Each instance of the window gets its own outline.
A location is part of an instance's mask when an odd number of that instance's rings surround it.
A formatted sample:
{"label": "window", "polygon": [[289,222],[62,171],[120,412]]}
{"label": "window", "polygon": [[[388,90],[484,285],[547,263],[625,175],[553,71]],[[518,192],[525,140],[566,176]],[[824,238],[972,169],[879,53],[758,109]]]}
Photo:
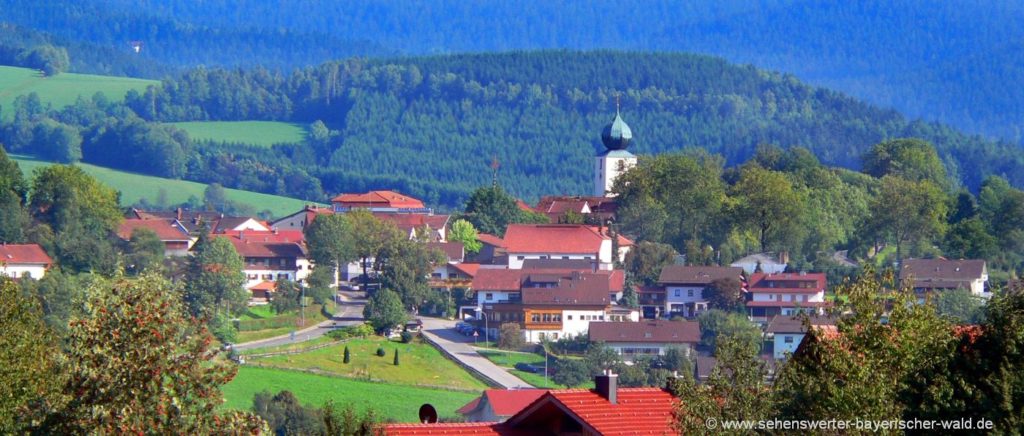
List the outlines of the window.
{"label": "window", "polygon": [[283,268],[284,267],[288,264],[287,263],[286,259],[282,258],[281,260],[280,258],[280,264]]}
{"label": "window", "polygon": [[564,260],[568,260],[569,258],[569,256],[562,256],[563,261]]}
{"label": "window", "polygon": [[486,293],[485,295],[485,299],[488,300],[492,300],[493,298],[493,293]]}
{"label": "window", "polygon": [[517,256],[517,259],[520,260],[524,260],[525,258],[525,256]]}
{"label": "window", "polygon": [[247,277],[248,280],[254,280],[259,278],[258,274],[248,274]]}
{"label": "window", "polygon": [[784,336],[784,343],[788,344],[792,344],[793,342],[793,337],[791,336]]}
{"label": "window", "polygon": [[572,321],[573,317],[572,315],[567,315],[567,319],[568,321]]}
{"label": "window", "polygon": [[552,333],[552,338],[556,340],[558,339],[558,333]]}
{"label": "window", "polygon": [[679,289],[675,289],[677,290],[674,290],[674,296],[676,297],[680,297],[681,295],[681,293]]}
{"label": "window", "polygon": [[262,277],[263,280],[271,280],[273,279],[273,275],[271,274],[264,274]]}
{"label": "window", "polygon": [[598,318],[603,321],[605,317],[603,316],[605,315],[602,315]]}
{"label": "window", "polygon": [[808,296],[806,295],[802,295],[801,297],[801,301],[806,302],[808,301]]}
{"label": "window", "polygon": [[542,255],[541,254],[540,259],[548,259],[548,256],[546,255]]}
{"label": "window", "polygon": [[691,289],[690,288],[687,292],[687,297],[693,297],[694,295],[694,291]]}
{"label": "window", "polygon": [[534,314],[531,314],[531,320],[533,323],[537,323],[540,322],[540,315],[536,313],[532,313]]}

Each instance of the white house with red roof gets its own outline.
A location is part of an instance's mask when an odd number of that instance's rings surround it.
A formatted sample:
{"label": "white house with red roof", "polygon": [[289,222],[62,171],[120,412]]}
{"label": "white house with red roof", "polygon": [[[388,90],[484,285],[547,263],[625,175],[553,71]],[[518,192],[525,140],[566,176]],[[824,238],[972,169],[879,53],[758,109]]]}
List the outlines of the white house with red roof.
{"label": "white house with red roof", "polygon": [[333,208],[327,207],[322,207],[318,205],[306,205],[303,209],[299,211],[278,219],[270,223],[271,229],[280,230],[302,230],[308,226],[317,216],[334,213]]}
{"label": "white house with red roof", "polygon": [[[313,267],[308,257],[302,240],[295,240],[302,233],[284,234],[280,232],[243,232],[230,234],[216,235],[229,240],[243,259],[243,270],[246,276],[246,289],[265,293],[273,291],[273,287],[266,282],[274,282],[279,279],[285,279],[304,284]],[[254,296],[259,293],[254,291]]]}
{"label": "white house with red roof", "polygon": [[456,411],[463,416],[467,422],[500,422],[506,420],[534,402],[548,390],[542,389],[487,389],[478,397]]}
{"label": "white house with red roof", "polygon": [[821,313],[823,308],[829,304],[824,300],[827,283],[825,273],[802,273],[778,273],[774,274],[756,273],[750,275],[748,284],[746,305],[751,321],[765,322],[774,315],[784,315],[791,316],[802,312]]}
{"label": "white house with red roof", "polygon": [[[633,242],[621,236],[617,236],[617,244],[613,244],[613,237],[593,226],[568,224],[513,224],[508,226],[502,242],[508,257],[508,268],[513,269],[521,269],[526,259],[553,259],[596,260],[601,269],[612,269],[616,256],[621,263]],[[613,254],[613,245],[619,245],[618,254]]]}
{"label": "white house with red roof", "polygon": [[347,193],[336,196],[331,201],[335,212],[346,212],[353,209],[366,209],[372,212],[394,213],[398,212],[407,213],[430,213],[421,200],[397,192],[386,190],[380,190],[363,193]]}
{"label": "white house with red roof", "polygon": [[21,278],[25,277],[35,279],[43,278],[48,268],[52,265],[52,260],[38,244],[12,244],[4,243],[0,245],[0,275],[6,276],[12,278]]}
{"label": "white house with red roof", "polygon": [[665,296],[661,313],[671,315],[676,314],[687,317],[692,317],[707,310],[707,299],[703,296],[704,291],[712,282],[722,279],[734,279],[741,282],[743,271],[740,267],[698,266],[667,265],[663,268],[659,277],[658,284],[664,288]]}

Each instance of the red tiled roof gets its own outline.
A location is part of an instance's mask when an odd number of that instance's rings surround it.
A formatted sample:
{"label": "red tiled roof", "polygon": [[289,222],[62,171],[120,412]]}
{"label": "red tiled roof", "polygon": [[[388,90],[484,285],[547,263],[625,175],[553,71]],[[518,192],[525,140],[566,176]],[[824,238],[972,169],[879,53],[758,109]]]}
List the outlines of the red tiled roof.
{"label": "red tiled roof", "polygon": [[603,435],[656,435],[677,434],[672,426],[673,420],[673,410],[678,400],[668,391],[658,388],[618,388],[617,393],[617,404],[613,404],[592,390],[575,389],[550,391],[524,410],[507,421],[506,425],[513,427],[529,422],[531,413],[547,404],[554,403],[583,425],[585,431]]}
{"label": "red tiled roof", "polygon": [[451,267],[465,274],[470,277],[475,277],[477,273],[480,268],[480,264],[474,263],[459,263],[455,264],[450,264]]}
{"label": "red tiled roof", "polygon": [[542,396],[548,390],[540,389],[488,389],[483,392],[482,396],[475,399],[457,411],[461,414],[466,414],[471,412],[484,403],[482,400],[486,397],[486,402],[497,416],[511,416],[516,414]]}
{"label": "red tiled roof", "polygon": [[670,343],[695,343],[701,340],[699,324],[695,321],[646,320],[638,322],[590,322],[589,327],[589,337],[591,341],[612,342]]}
{"label": "red tiled roof", "polygon": [[395,226],[404,231],[409,231],[427,226],[434,230],[442,229],[446,226],[449,219],[449,215],[418,214],[413,213],[373,213],[373,216],[381,220],[392,222]]}
{"label": "red tiled roof", "polygon": [[473,278],[472,287],[473,291],[518,291],[521,286],[522,279],[524,275],[524,270],[496,269],[479,269]]}
{"label": "red tiled roof", "polygon": [[519,209],[523,211],[532,212],[534,212],[533,208],[523,201],[519,199],[516,199],[516,204]]}
{"label": "red tiled roof", "polygon": [[494,235],[483,233],[479,233],[477,238],[479,242],[489,245],[502,248],[506,245],[503,239]]}
{"label": "red tiled roof", "polygon": [[234,231],[226,233],[231,236],[251,241],[290,243],[296,243],[305,244],[305,236],[302,230],[286,230],[264,231],[258,231],[244,230],[242,231]]}
{"label": "red tiled roof", "polygon": [[744,304],[748,307],[821,307],[825,307],[831,305],[827,302],[813,302],[791,301],[748,301]]}
{"label": "red tiled roof", "polygon": [[600,251],[602,241],[607,238],[590,226],[580,225],[533,224],[514,224],[508,226],[504,239],[506,249],[510,253],[542,253],[595,254]]}
{"label": "red tiled roof", "polygon": [[424,204],[419,200],[409,196],[392,191],[381,190],[358,194],[342,194],[335,197],[331,200],[334,203],[339,203],[344,207],[376,207],[399,208],[425,208]]}
{"label": "red tiled roof", "polygon": [[423,424],[386,424],[381,427],[384,435],[392,436],[453,435],[476,436],[523,436],[534,435],[529,431],[513,429],[501,423],[491,422],[481,422],[479,423],[445,423]]}
{"label": "red tiled roof", "polygon": [[905,259],[900,272],[900,279],[905,280],[913,276],[915,282],[926,282],[930,281],[939,282],[967,282],[980,279],[986,270],[986,262],[982,260],[975,260],[919,259]]}
{"label": "red tiled roof", "polygon": [[[754,273],[750,276],[748,288],[749,292],[758,293],[816,293],[823,292],[826,287],[826,277],[824,273],[780,273],[774,274]],[[796,282],[813,282],[811,287],[799,287]],[[774,288],[771,284],[775,284]]]}
{"label": "red tiled roof", "polygon": [[116,233],[118,237],[124,240],[130,239],[132,232],[138,228],[147,228],[153,231],[161,241],[186,241],[190,239],[190,236],[184,228],[177,224],[175,220],[171,219],[126,219],[120,224]]}
{"label": "red tiled roof", "polygon": [[11,244],[3,243],[0,247],[0,263],[11,264],[39,264],[48,265],[52,264],[52,260],[38,244]]}
{"label": "red tiled roof", "polygon": [[563,270],[547,269],[495,269],[487,268],[476,271],[472,285],[473,291],[518,291],[526,280],[532,276],[536,278],[541,276],[571,281],[575,273],[584,278],[596,277],[598,281],[605,281],[607,285],[606,291],[619,292],[624,291],[624,283],[625,279],[624,270],[613,270],[583,271],[568,269]]}
{"label": "red tiled roof", "polygon": [[251,290],[274,291],[276,288],[276,282],[270,281],[263,281],[249,288]]}
{"label": "red tiled roof", "polygon": [[444,253],[448,260],[461,262],[464,258],[464,245],[460,242],[427,242],[427,248],[436,249]]}
{"label": "red tiled roof", "polygon": [[716,280],[726,278],[741,279],[743,269],[739,267],[697,266],[668,265],[663,268],[659,277],[658,283],[663,284],[684,284],[707,285]]}
{"label": "red tiled roof", "polygon": [[476,397],[468,403],[455,411],[458,413],[464,415],[469,413],[476,409],[480,403],[482,397]]}

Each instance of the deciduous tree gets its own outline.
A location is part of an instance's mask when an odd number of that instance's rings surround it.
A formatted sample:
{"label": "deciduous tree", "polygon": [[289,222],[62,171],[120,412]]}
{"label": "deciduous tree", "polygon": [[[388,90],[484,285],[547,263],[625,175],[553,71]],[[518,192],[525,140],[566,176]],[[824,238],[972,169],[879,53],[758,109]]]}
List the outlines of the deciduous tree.
{"label": "deciduous tree", "polygon": [[458,242],[462,243],[467,253],[472,254],[478,253],[482,246],[478,239],[478,232],[472,223],[463,219],[459,219],[452,224],[447,236],[448,241]]}
{"label": "deciduous tree", "polygon": [[399,296],[394,291],[385,288],[375,293],[369,300],[364,309],[364,316],[373,327],[375,331],[380,332],[394,328],[403,324],[408,320],[408,314],[405,309]]}

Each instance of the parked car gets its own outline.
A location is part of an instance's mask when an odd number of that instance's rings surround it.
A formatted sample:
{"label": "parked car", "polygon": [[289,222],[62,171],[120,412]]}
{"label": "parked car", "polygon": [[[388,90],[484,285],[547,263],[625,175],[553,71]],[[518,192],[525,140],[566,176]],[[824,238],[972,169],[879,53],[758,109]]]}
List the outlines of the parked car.
{"label": "parked car", "polygon": [[543,368],[540,368],[534,365],[529,364],[521,362],[514,365],[515,369],[526,372],[533,373],[543,373]]}

